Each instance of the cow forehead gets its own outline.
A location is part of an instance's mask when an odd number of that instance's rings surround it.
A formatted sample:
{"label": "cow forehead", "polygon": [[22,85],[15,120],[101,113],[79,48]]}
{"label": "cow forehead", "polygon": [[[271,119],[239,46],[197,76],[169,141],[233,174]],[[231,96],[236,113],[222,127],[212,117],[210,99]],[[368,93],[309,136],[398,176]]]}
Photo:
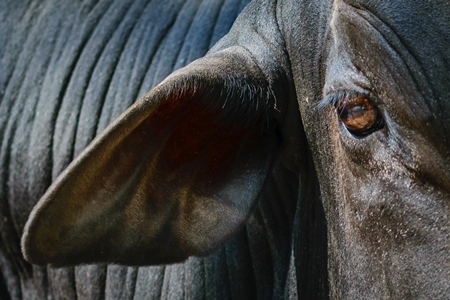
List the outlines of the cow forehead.
{"label": "cow forehead", "polygon": [[[324,63],[330,50],[329,40],[332,36],[333,18],[337,15],[351,12],[358,18],[364,20],[358,24],[366,23],[377,36],[381,37],[378,47],[387,48],[394,51],[399,61],[403,61],[402,66],[404,73],[409,73],[413,78],[412,82],[421,92],[419,106],[429,107],[432,117],[448,138],[446,132],[450,132],[450,71],[450,4],[440,1],[425,2],[407,1],[373,1],[351,0],[337,0],[335,1],[322,1],[311,5],[309,1],[287,2],[282,5],[281,29],[285,37],[299,100],[306,99],[313,104],[314,100],[319,101],[322,96],[325,81],[326,67]],[[300,103],[303,118],[313,107],[306,103]],[[358,29],[353,33],[346,32],[341,34],[358,35]],[[344,22],[352,22],[351,18],[344,18]],[[416,105],[413,103],[404,102],[409,105]],[[344,30],[338,26],[336,30]],[[369,42],[361,40],[361,44]]]}
{"label": "cow forehead", "polygon": [[[390,100],[398,103],[395,114],[406,109],[413,112],[410,122],[419,126],[418,122],[426,122],[430,130],[425,129],[425,125],[415,129],[421,131],[429,131],[430,136],[439,136],[437,143],[440,144],[442,154],[449,151],[448,144],[450,125],[450,84],[450,28],[449,5],[438,2],[432,3],[413,3],[409,1],[390,1],[373,3],[369,1],[350,4],[343,1],[336,1],[333,8],[332,20],[336,19],[336,15],[347,15],[337,24],[330,23],[335,31],[344,30],[346,36],[353,35],[353,45],[347,47],[355,47],[355,43],[371,44],[372,50],[372,56],[382,56],[385,63],[392,66],[390,78],[382,75],[374,70],[366,70],[371,73],[374,81],[387,81],[394,80],[396,86],[403,86],[404,95]],[[372,38],[357,40],[356,36],[362,36],[360,31],[367,31]],[[348,23],[356,23],[357,28],[354,33],[348,29]],[[370,58],[371,50],[362,55],[367,55],[366,60],[372,60],[377,58]],[[415,88],[418,93],[406,96]],[[388,52],[392,53],[393,57],[389,58]],[[394,74],[403,74],[398,77]]]}
{"label": "cow forehead", "polygon": [[[406,64],[413,63],[419,65],[421,70],[413,68],[412,72],[420,73],[432,90],[433,95],[428,97],[429,105],[435,110],[442,110],[446,112],[440,119],[445,120],[450,120],[450,104],[448,100],[450,93],[450,51],[450,3],[446,1],[415,1],[407,0],[388,1],[336,0],[333,7],[335,11],[340,3],[347,4],[350,9],[354,9],[364,18],[373,25],[393,48],[405,48],[404,52],[399,51],[399,55],[404,59]],[[395,36],[395,42],[390,36]]]}

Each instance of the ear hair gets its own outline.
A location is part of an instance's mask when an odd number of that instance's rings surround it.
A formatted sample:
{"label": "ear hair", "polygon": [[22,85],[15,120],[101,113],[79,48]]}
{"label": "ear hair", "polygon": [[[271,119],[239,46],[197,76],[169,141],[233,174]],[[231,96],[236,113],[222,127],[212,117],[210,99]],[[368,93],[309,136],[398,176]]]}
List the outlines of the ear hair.
{"label": "ear hair", "polygon": [[238,122],[252,123],[260,120],[269,127],[277,100],[274,92],[271,87],[264,83],[255,81],[255,78],[249,78],[245,77],[237,78],[234,76],[225,76],[206,81],[199,76],[190,76],[174,81],[172,85],[165,86],[163,92],[175,98],[183,98],[187,96],[198,99],[215,99],[206,103],[208,109],[212,111],[220,112],[220,117],[231,122],[237,121]]}

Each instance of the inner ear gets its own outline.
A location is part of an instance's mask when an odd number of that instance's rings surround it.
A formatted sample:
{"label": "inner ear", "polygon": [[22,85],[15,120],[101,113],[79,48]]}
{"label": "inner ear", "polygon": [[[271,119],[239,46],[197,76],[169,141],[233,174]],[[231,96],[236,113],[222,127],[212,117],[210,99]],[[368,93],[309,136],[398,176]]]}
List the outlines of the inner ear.
{"label": "inner ear", "polygon": [[263,187],[273,161],[278,154],[278,137],[269,123],[271,93],[265,84],[245,72],[233,77],[217,78],[210,76],[196,77],[184,74],[171,77],[135,104],[90,145],[59,177],[34,208],[25,227],[22,245],[26,259],[37,264],[70,265],[95,262],[111,262],[132,265],[141,265],[170,263],[182,260],[192,255],[205,255],[218,248],[245,222]]}

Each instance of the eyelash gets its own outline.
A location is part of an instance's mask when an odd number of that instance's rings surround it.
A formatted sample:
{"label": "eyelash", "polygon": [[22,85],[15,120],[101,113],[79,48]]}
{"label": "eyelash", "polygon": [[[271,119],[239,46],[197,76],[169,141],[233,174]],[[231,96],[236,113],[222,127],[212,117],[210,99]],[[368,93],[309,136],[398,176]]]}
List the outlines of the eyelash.
{"label": "eyelash", "polygon": [[324,107],[331,104],[331,105],[336,107],[336,106],[343,98],[346,103],[350,98],[359,97],[363,97],[368,99],[371,100],[371,96],[367,93],[363,93],[354,91],[338,91],[324,97],[324,98],[319,105]]}

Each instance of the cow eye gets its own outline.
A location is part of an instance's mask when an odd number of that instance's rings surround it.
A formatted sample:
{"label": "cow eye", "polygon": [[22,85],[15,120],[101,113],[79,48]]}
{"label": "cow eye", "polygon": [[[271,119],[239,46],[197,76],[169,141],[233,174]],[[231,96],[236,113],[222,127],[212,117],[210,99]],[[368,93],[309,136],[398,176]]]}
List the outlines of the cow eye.
{"label": "cow eye", "polygon": [[353,96],[345,97],[336,102],[336,108],[339,116],[342,122],[351,133],[357,136],[364,136],[369,134],[382,127],[383,122],[377,108],[364,96],[359,95]]}

